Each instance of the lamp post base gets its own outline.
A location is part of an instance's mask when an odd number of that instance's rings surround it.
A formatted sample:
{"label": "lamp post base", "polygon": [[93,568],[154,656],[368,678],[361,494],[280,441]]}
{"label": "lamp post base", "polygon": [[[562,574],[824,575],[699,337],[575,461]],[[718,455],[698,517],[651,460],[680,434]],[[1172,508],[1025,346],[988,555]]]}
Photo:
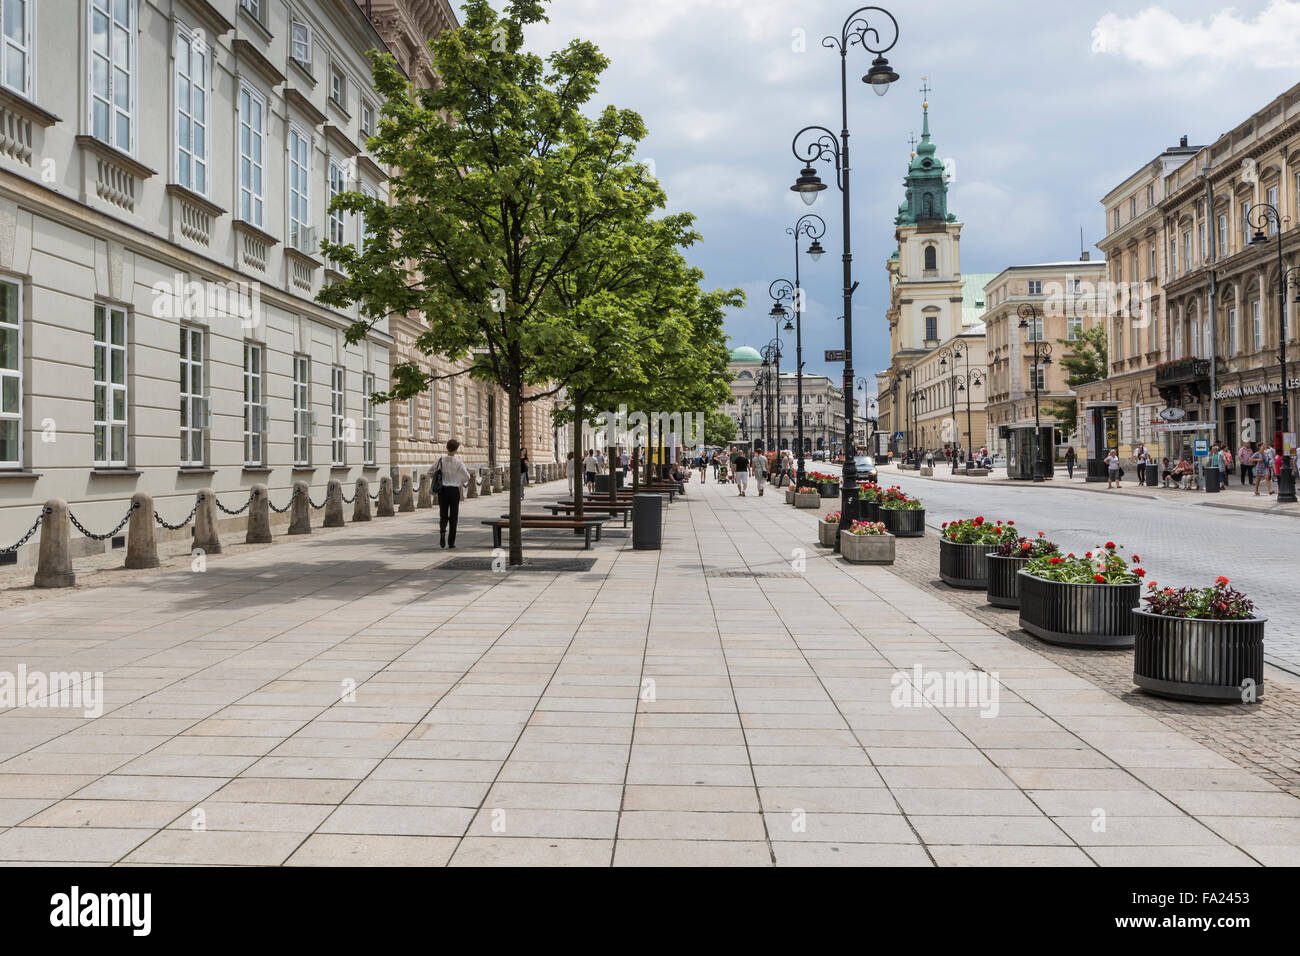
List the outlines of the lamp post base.
{"label": "lamp post base", "polygon": [[1291,470],[1291,460],[1289,456],[1284,456],[1282,460],[1282,468],[1278,478],[1278,491],[1276,499],[1278,503],[1297,503],[1295,476]]}

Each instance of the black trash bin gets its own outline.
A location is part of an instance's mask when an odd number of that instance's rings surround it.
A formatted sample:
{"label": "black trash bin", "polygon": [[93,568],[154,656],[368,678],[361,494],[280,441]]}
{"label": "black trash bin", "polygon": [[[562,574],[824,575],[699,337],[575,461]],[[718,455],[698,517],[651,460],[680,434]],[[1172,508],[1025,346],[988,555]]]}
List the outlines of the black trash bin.
{"label": "black trash bin", "polygon": [[637,494],[633,496],[632,517],[633,550],[657,550],[661,548],[663,499],[661,495],[654,493],[648,494]]}
{"label": "black trash bin", "polygon": [[595,477],[595,482],[594,486],[596,494],[608,494],[610,490],[610,477],[608,473],[597,473]]}
{"label": "black trash bin", "polygon": [[1203,469],[1204,481],[1204,488],[1207,493],[1216,493],[1220,491],[1220,479],[1221,473],[1219,468],[1207,467]]}

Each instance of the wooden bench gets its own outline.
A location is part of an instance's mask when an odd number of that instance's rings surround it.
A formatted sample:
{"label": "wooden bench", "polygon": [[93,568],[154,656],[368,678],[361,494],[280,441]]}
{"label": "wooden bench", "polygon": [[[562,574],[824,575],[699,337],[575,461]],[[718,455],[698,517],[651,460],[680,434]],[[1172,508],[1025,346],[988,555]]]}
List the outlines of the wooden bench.
{"label": "wooden bench", "polygon": [[[584,514],[589,511],[604,512],[612,516],[621,514],[624,528],[628,523],[628,517],[632,507],[631,502],[619,501],[613,504],[607,502],[591,501],[583,501]],[[553,515],[557,516],[562,512],[567,515],[573,514],[575,510],[575,504],[571,501],[562,501],[553,505],[547,506]]]}
{"label": "wooden bench", "polygon": [[[521,516],[521,528],[530,529],[570,529],[585,536],[584,549],[592,549],[592,530],[596,530],[596,540],[600,541],[600,532],[605,518],[585,518],[581,520],[555,515],[545,515],[536,514]],[[510,518],[507,516],[499,519],[488,519],[481,522],[493,529],[493,548],[502,548],[502,532],[510,528]]]}
{"label": "wooden bench", "polygon": [[[628,488],[619,490],[615,497],[616,501],[626,500],[630,501],[636,494],[644,494],[655,493],[668,495],[671,504],[677,494],[681,493],[681,489],[676,484],[669,486],[642,486],[635,490]],[[610,496],[606,493],[588,493],[584,495],[584,500],[599,501],[603,499],[608,500]]]}

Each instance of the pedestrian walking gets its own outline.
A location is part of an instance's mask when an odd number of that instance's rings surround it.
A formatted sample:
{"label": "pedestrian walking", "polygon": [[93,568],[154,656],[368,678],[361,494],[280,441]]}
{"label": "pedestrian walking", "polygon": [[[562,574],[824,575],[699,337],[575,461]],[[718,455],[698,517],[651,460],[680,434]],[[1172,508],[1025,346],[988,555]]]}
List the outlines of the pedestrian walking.
{"label": "pedestrian walking", "polygon": [[752,470],[759,496],[763,496],[768,473],[769,464],[766,455],[759,453],[754,456],[752,466]]}
{"label": "pedestrian walking", "polygon": [[462,495],[462,490],[470,480],[469,471],[456,454],[461,444],[455,439],[450,439],[446,444],[446,454],[440,457],[430,469],[431,485],[438,497],[439,515],[440,548],[455,549],[459,505]]}
{"label": "pedestrian walking", "polygon": [[1065,453],[1065,462],[1067,469],[1068,478],[1072,480],[1076,459],[1076,453],[1074,448],[1071,444],[1067,449]]}
{"label": "pedestrian walking", "polygon": [[1105,460],[1108,476],[1108,489],[1115,487],[1120,487],[1120,481],[1122,473],[1120,460],[1115,449],[1111,449]]}
{"label": "pedestrian walking", "polygon": [[593,450],[588,450],[582,464],[584,475],[584,482],[589,493],[594,493],[595,489],[595,480],[600,468],[600,464],[599,459]]}
{"label": "pedestrian walking", "polygon": [[521,487],[529,485],[529,458],[527,449],[521,446],[520,453],[520,467]]}
{"label": "pedestrian walking", "polygon": [[1253,482],[1253,466],[1252,461],[1255,447],[1253,442],[1243,442],[1238,450],[1237,455],[1240,483],[1243,487]]}
{"label": "pedestrian walking", "polygon": [[715,452],[712,456],[711,461],[712,469],[715,481],[718,481],[718,478],[720,466],[719,453]]}
{"label": "pedestrian walking", "polygon": [[737,452],[733,461],[735,480],[738,487],[738,492],[739,496],[745,496],[748,483],[750,463],[743,452]]}
{"label": "pedestrian walking", "polygon": [[1273,485],[1273,473],[1269,456],[1272,451],[1271,447],[1266,450],[1256,447],[1252,455],[1252,467],[1254,478],[1254,494],[1259,497],[1260,491],[1260,483],[1264,482],[1270,495],[1274,494]]}

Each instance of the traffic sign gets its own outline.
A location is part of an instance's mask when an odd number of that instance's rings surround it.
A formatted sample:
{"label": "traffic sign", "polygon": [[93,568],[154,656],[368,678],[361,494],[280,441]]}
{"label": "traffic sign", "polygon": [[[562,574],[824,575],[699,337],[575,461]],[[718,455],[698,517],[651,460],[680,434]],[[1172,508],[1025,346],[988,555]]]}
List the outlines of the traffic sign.
{"label": "traffic sign", "polygon": [[903,431],[899,431],[894,433],[893,438],[894,441],[903,441],[905,436]]}
{"label": "traffic sign", "polygon": [[845,350],[825,350],[824,355],[824,360],[827,362],[844,362],[846,358],[845,354]]}
{"label": "traffic sign", "polygon": [[1200,438],[1194,440],[1194,457],[1203,457],[1208,456],[1208,439]]}

